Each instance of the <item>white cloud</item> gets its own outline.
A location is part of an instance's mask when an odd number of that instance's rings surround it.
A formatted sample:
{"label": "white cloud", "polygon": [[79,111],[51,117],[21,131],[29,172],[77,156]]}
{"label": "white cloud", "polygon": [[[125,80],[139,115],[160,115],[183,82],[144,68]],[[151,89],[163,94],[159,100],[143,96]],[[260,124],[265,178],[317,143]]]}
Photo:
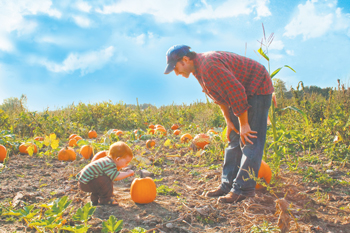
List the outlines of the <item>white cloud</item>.
{"label": "white cloud", "polygon": [[284,43],[280,40],[276,40],[274,39],[270,45],[269,48],[269,50],[282,50],[284,47]]}
{"label": "white cloud", "polygon": [[269,56],[270,59],[273,60],[280,60],[284,57],[283,56],[282,54],[270,53]]}
{"label": "white cloud", "polygon": [[294,50],[286,50],[286,53],[291,56],[294,56]]}
{"label": "white cloud", "polygon": [[145,36],[146,38],[145,34],[141,34],[135,38],[135,40],[136,44],[141,45],[143,45],[145,42]]}
{"label": "white cloud", "polygon": [[103,14],[107,14],[127,12],[139,15],[144,14],[150,14],[154,16],[157,21],[166,22],[183,21],[187,23],[191,23],[203,19],[215,19],[231,17],[235,17],[241,15],[248,15],[255,11],[257,15],[257,19],[271,15],[267,5],[270,1],[266,0],[249,0],[245,1],[237,0],[227,0],[215,9],[204,0],[202,0],[203,8],[195,12],[188,15],[185,12],[189,0],[166,1],[162,0],[121,0],[114,4],[110,5],[106,5],[101,9],[97,9],[96,11]]}
{"label": "white cloud", "polygon": [[350,19],[349,15],[342,14],[341,9],[336,7],[337,1],[332,1],[330,2],[326,0],[316,1],[312,1],[308,0],[305,4],[298,4],[298,13],[285,28],[286,32],[285,31],[284,36],[291,37],[302,35],[304,40],[312,38],[316,38],[322,36],[328,32],[334,30],[348,30],[350,26]]}
{"label": "white cloud", "polygon": [[57,10],[51,8],[52,2],[49,0],[34,0],[36,1],[28,0],[2,0],[0,3],[0,23],[0,41],[5,41],[5,45],[0,45],[0,49],[6,51],[12,51],[14,47],[11,41],[7,40],[9,34],[13,31],[17,30],[19,35],[30,33],[34,30],[36,26],[36,22],[26,20],[23,16],[28,15],[35,15],[39,13],[47,14],[47,15],[58,18],[61,17],[61,13]]}
{"label": "white cloud", "polygon": [[84,28],[88,28],[89,27],[91,23],[89,19],[85,17],[81,16],[73,16],[74,22],[79,26]]}
{"label": "white cloud", "polygon": [[80,69],[82,75],[89,73],[91,73],[103,67],[111,61],[118,62],[126,61],[126,58],[120,54],[115,55],[115,47],[111,46],[107,48],[99,51],[94,51],[82,54],[73,53],[69,54],[67,58],[60,64],[42,59],[32,59],[32,62],[36,62],[45,66],[49,70],[53,72],[59,73],[63,72],[70,73]]}
{"label": "white cloud", "polygon": [[83,1],[80,1],[76,3],[76,6],[78,10],[85,12],[88,12],[86,13],[90,12],[91,8],[92,8],[88,3]]}

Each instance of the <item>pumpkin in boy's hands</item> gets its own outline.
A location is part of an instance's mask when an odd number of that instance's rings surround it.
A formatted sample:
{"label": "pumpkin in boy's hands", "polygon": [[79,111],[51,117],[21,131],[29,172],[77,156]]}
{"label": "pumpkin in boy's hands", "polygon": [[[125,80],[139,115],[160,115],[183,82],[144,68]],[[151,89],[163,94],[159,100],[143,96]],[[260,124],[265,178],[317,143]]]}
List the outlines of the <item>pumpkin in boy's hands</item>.
{"label": "pumpkin in boy's hands", "polygon": [[[262,160],[261,163],[261,164],[258,174],[258,178],[263,178],[267,184],[269,184],[272,176],[272,173],[270,168],[268,164]],[[263,186],[258,184],[257,184],[255,188],[258,189],[264,188],[263,187]]]}
{"label": "pumpkin in boy's hands", "polygon": [[64,147],[66,148],[62,148],[58,153],[58,160],[63,161],[74,161],[76,158],[76,154],[74,150],[75,149],[73,149],[69,147]]}
{"label": "pumpkin in boy's hands", "polygon": [[145,177],[147,178],[135,178],[132,183],[131,186],[130,193],[131,195],[131,199],[136,203],[143,204],[147,204],[154,201],[156,197],[157,191],[155,182],[149,177]]}
{"label": "pumpkin in boy's hands", "polygon": [[91,162],[93,162],[99,159],[107,156],[107,152],[109,151],[101,151],[97,153],[96,153],[92,159]]}

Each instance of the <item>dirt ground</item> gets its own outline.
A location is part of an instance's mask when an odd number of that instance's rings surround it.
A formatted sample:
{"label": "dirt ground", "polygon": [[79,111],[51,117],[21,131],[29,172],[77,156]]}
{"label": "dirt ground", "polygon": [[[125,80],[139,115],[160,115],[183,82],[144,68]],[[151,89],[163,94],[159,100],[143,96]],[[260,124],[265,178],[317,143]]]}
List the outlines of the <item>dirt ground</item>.
{"label": "dirt ground", "polygon": [[[197,166],[200,161],[200,157],[167,157],[166,154],[184,154],[187,147],[178,152],[174,151],[161,150],[157,156],[164,159],[163,163],[154,165],[156,173],[153,177],[156,181],[157,187],[164,184],[175,190],[178,196],[166,195],[158,195],[155,201],[146,205],[135,204],[130,197],[130,187],[133,177],[114,183],[114,194],[119,202],[119,206],[97,206],[92,218],[88,222],[91,227],[88,232],[101,232],[102,222],[106,220],[112,215],[124,221],[122,232],[128,232],[135,227],[142,227],[152,232],[251,232],[253,225],[260,226],[266,221],[275,227],[284,225],[288,232],[350,232],[350,190],[345,190],[343,186],[329,187],[320,187],[316,184],[302,182],[302,177],[296,172],[290,172],[282,167],[278,180],[280,184],[278,188],[273,187],[272,191],[262,190],[257,191],[256,196],[245,200],[237,204],[227,204],[217,203],[217,198],[208,198],[204,196],[205,192],[219,186],[221,177],[221,165],[223,161],[217,161],[215,169]],[[0,175],[0,202],[3,206],[16,205],[15,209],[23,207],[24,203],[31,204],[38,204],[47,203],[54,198],[68,196],[76,210],[91,200],[89,194],[78,190],[74,175],[90,161],[82,159],[72,162],[62,162],[55,159],[47,159],[24,155],[15,155],[10,157],[9,163]],[[0,232],[36,232],[26,227],[25,222],[14,221],[9,223],[6,216],[0,216]],[[337,178],[349,181],[349,168],[338,169]],[[322,169],[321,165],[304,164],[301,166],[312,166],[316,169]],[[146,155],[152,155],[153,151],[147,151]],[[143,147],[145,142],[139,142]],[[133,166],[138,175],[137,168]],[[68,216],[67,212],[63,218]]]}

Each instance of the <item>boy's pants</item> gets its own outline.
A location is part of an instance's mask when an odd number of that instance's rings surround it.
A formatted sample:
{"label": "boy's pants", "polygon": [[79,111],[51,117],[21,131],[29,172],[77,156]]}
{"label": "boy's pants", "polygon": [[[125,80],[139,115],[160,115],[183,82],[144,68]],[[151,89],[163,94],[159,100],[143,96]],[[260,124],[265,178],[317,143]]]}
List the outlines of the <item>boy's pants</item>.
{"label": "boy's pants", "polygon": [[102,204],[107,204],[110,200],[113,195],[113,182],[108,176],[104,175],[105,176],[100,176],[90,181],[86,184],[79,182],[78,181],[79,188],[83,191],[87,192],[91,192],[91,201],[93,204],[97,204],[99,200],[101,205]]}
{"label": "boy's pants", "polygon": [[[249,138],[253,143],[246,142],[245,146],[241,142],[240,135],[232,130],[230,134],[230,142],[228,146],[225,150],[225,155],[220,189],[227,193],[231,191],[239,195],[248,196],[255,196],[255,190],[256,182],[252,179],[250,179],[247,170],[252,175],[254,171],[255,176],[257,177],[260,167],[266,138],[268,112],[271,105],[272,95],[255,95],[248,98],[248,104],[252,106],[248,110],[248,121],[252,131],[257,131],[256,138]],[[238,131],[240,130],[239,124],[239,120],[231,111],[230,117],[232,122]]]}

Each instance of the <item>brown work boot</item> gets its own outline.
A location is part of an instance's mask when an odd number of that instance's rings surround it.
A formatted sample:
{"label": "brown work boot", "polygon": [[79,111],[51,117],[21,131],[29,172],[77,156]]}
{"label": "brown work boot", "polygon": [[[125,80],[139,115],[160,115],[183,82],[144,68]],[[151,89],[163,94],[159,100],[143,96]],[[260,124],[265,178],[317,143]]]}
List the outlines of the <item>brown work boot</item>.
{"label": "brown work boot", "polygon": [[229,192],[226,196],[220,197],[219,196],[218,202],[225,203],[236,203],[241,201],[247,198],[246,197],[246,196],[236,194],[232,192]]}
{"label": "brown work boot", "polygon": [[222,196],[226,194],[227,193],[222,190],[223,189],[218,188],[217,189],[210,191],[206,193],[206,197],[217,197]]}

